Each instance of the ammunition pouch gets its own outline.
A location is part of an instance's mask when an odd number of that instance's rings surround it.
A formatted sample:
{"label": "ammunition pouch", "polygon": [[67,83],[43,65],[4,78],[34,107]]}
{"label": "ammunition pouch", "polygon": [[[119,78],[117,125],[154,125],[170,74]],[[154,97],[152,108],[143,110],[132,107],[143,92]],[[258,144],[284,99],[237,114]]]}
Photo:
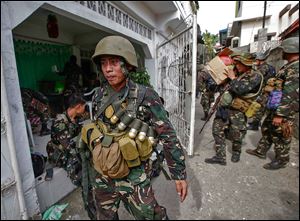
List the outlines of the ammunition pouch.
{"label": "ammunition pouch", "polygon": [[245,100],[238,97],[234,98],[232,102],[231,107],[244,113],[247,111],[250,106],[251,103]]}
{"label": "ammunition pouch", "polygon": [[269,78],[271,79],[268,79],[267,83],[264,89],[265,92],[270,92],[276,89],[277,90],[282,90],[283,80],[274,78]]}
{"label": "ammunition pouch", "polygon": [[[82,139],[88,146],[92,154],[93,164],[94,169],[101,174],[108,176],[112,178],[122,178],[128,175],[130,171],[121,153],[118,141],[120,138],[124,136],[124,132],[118,133],[108,133],[105,124],[97,120],[97,123],[93,123],[85,125],[82,129]],[[106,143],[103,146],[102,141],[106,140]],[[113,139],[109,139],[108,137],[113,137]],[[107,142],[109,140],[111,140],[111,143]],[[108,139],[104,139],[106,136]]]}
{"label": "ammunition pouch", "polygon": [[128,167],[132,167],[139,166],[141,163],[139,156],[139,153],[137,149],[137,146],[134,140],[128,137],[125,137],[121,139],[120,138],[119,143],[120,149],[125,160],[126,160]]}
{"label": "ammunition pouch", "polygon": [[245,113],[245,114],[248,118],[252,118],[261,107],[261,104],[257,103],[259,102],[253,101]]}
{"label": "ammunition pouch", "polygon": [[[112,178],[123,178],[129,174],[129,168],[135,167],[141,165],[141,161],[145,161],[150,158],[152,151],[152,144],[148,137],[143,141],[141,141],[137,138],[133,139],[128,136],[128,132],[124,131],[120,132],[108,132],[107,128],[103,122],[97,120],[97,123],[92,123],[84,126],[82,130],[82,139],[88,146],[92,154],[93,161],[93,165],[96,171],[103,175],[108,176]],[[92,130],[92,132],[88,132]]]}

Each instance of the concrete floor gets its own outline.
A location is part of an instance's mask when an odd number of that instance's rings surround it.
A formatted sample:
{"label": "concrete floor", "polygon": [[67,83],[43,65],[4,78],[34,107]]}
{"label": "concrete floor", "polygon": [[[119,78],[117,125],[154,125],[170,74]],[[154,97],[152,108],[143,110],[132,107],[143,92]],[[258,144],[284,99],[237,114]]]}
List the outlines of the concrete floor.
{"label": "concrete floor", "polygon": [[[213,146],[214,142],[211,132],[212,119],[206,126],[201,135],[197,134],[204,122],[199,119],[202,117],[202,109],[197,98],[195,149],[193,157],[186,157],[186,165],[189,185],[187,199],[181,204],[179,198],[175,190],[175,183],[172,181],[167,181],[162,174],[153,181],[153,187],[158,202],[162,205],[167,208],[168,217],[172,220],[224,220],[228,219],[249,220],[256,220],[260,219],[265,220],[299,220],[299,140],[293,138],[290,154],[291,161],[286,168],[274,171],[265,170],[262,166],[274,158],[274,154],[273,149],[269,151],[266,160],[260,159],[245,153],[245,149],[250,148],[254,148],[260,137],[260,132],[248,131],[243,144],[241,159],[237,164],[230,161],[231,155],[231,143],[227,140],[227,166],[205,164],[204,158],[212,157],[215,153]],[[65,210],[61,219],[85,220],[89,219],[82,205],[80,188],[76,190],[60,201],[58,204],[69,202],[69,206]],[[119,212],[119,218],[123,220],[133,220],[121,204]]]}

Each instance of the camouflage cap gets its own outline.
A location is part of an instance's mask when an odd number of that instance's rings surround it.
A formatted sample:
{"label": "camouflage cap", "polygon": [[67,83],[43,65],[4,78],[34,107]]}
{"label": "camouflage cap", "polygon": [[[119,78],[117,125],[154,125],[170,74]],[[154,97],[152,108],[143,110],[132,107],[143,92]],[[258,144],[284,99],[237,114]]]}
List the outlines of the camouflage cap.
{"label": "camouflage cap", "polygon": [[247,66],[252,66],[254,61],[254,57],[253,54],[247,53],[248,52],[244,53],[243,53],[239,55],[237,55],[231,58],[235,61],[238,61]]}
{"label": "camouflage cap", "polygon": [[272,48],[268,48],[265,52],[259,52],[256,54],[256,58],[254,59],[259,60],[264,60],[269,56],[271,49]]}
{"label": "camouflage cap", "polygon": [[291,37],[289,38],[288,38],[282,41],[281,45],[279,47],[283,49],[284,53],[299,53],[299,37]]}

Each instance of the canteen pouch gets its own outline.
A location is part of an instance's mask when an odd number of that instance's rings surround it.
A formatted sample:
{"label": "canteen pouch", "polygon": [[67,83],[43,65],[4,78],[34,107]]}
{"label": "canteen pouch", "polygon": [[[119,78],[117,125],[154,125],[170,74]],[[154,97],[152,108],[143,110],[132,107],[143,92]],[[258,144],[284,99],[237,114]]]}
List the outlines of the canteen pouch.
{"label": "canteen pouch", "polygon": [[280,90],[273,90],[269,95],[267,103],[267,108],[271,110],[274,110],[280,105],[282,96],[282,91]]}
{"label": "canteen pouch", "polygon": [[139,153],[137,149],[135,140],[132,139],[126,136],[125,137],[119,140],[118,143],[123,156],[127,163],[128,167],[132,167],[139,166],[141,163],[139,156]]}
{"label": "canteen pouch", "polygon": [[247,111],[250,105],[250,103],[249,102],[237,97],[235,98],[234,98],[232,102],[231,107],[244,113]]}
{"label": "canteen pouch", "polygon": [[248,109],[245,113],[245,115],[249,118],[253,117],[261,107],[261,104],[257,103],[259,102],[253,101]]}
{"label": "canteen pouch", "polygon": [[136,142],[139,155],[141,161],[146,161],[151,156],[152,152],[152,145],[148,138],[146,138],[143,142],[138,139],[135,140]]}

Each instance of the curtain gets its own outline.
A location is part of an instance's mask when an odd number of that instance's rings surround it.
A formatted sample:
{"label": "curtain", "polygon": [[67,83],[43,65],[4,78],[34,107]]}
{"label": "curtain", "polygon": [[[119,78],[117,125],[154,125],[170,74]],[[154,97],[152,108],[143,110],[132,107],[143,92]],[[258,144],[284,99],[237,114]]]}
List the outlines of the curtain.
{"label": "curtain", "polygon": [[68,61],[71,54],[72,54],[72,50],[71,46],[64,46],[45,43],[36,42],[25,40],[14,39],[14,43],[16,59],[19,78],[20,86],[22,87],[29,88],[35,90],[40,90],[39,85],[39,81],[49,81],[58,82],[64,80],[64,76],[61,76],[56,73],[52,72],[52,66],[56,65],[58,70],[63,70],[64,64]]}

